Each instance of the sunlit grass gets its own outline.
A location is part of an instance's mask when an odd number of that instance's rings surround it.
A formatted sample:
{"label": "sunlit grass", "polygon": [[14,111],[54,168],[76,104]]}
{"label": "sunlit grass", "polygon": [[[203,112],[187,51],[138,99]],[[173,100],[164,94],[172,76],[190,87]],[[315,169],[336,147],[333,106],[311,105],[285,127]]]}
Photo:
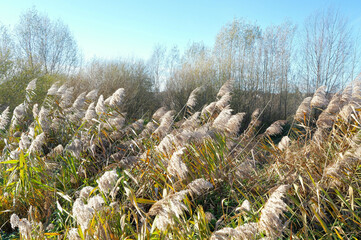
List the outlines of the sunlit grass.
{"label": "sunlit grass", "polygon": [[[7,237],[27,239],[57,239],[61,237],[73,239],[260,239],[264,237],[292,239],[355,239],[361,235],[360,160],[359,111],[351,102],[339,107],[332,115],[332,128],[322,128],[316,120],[322,111],[327,112],[327,101],[321,88],[316,94],[316,100],[309,99],[297,112],[302,118],[291,123],[279,121],[272,125],[264,132],[260,132],[262,109],[254,111],[248,127],[241,127],[244,114],[232,114],[228,106],[232,89],[228,81],[218,94],[216,102],[207,106],[199,114],[190,106],[184,107],[180,113],[159,109],[150,120],[127,120],[122,110],[122,90],[118,90],[108,99],[82,94],[72,103],[75,98],[67,86],[53,86],[42,105],[36,109],[33,102],[34,92],[29,90],[25,101],[13,116],[1,133],[0,190],[1,194],[0,209],[1,229]],[[351,104],[353,110],[349,116],[337,114],[347,104]],[[198,90],[191,95],[190,103],[193,107]],[[281,141],[286,134],[289,138]]]}

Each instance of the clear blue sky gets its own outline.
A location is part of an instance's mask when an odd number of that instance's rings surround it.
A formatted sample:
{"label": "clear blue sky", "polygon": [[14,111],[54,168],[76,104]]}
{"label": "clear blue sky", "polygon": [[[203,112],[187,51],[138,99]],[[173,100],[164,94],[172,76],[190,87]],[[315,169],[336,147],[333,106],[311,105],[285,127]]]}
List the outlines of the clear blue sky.
{"label": "clear blue sky", "polygon": [[68,25],[85,57],[88,61],[94,56],[107,59],[122,57],[136,57],[147,59],[150,55],[154,46],[158,43],[171,47],[176,44],[182,51],[190,41],[202,41],[209,46],[213,45],[216,35],[222,26],[236,18],[244,18],[257,23],[263,27],[273,24],[278,24],[287,19],[301,26],[306,17],[316,10],[330,6],[340,10],[357,29],[361,27],[361,0],[250,0],[246,1],[242,0],[184,0],[180,1],[170,0],[126,1],[120,0],[20,0],[0,0],[0,20],[2,24],[13,26],[18,22],[20,14],[34,6],[40,13],[46,13],[52,19],[60,19]]}

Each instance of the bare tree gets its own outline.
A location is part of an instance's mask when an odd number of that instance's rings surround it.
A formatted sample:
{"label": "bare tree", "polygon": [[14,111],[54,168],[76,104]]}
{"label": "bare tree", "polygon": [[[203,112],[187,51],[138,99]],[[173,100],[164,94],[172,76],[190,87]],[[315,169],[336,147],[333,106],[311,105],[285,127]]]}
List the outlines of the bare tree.
{"label": "bare tree", "polygon": [[353,38],[351,29],[347,21],[340,13],[330,8],[326,11],[316,12],[308,17],[305,22],[301,44],[302,63],[301,61],[302,76],[306,84],[306,91],[311,92],[323,85],[327,86],[328,91],[332,91],[343,84],[352,77],[354,69],[353,67],[355,59],[353,55],[353,51],[356,43]]}
{"label": "bare tree", "polygon": [[12,50],[13,48],[13,42],[7,28],[4,26],[0,25],[0,83],[6,81],[9,76],[10,76],[13,69],[14,61],[13,56],[14,58],[14,54]]}
{"label": "bare tree", "polygon": [[150,69],[152,77],[154,89],[157,93],[158,92],[162,83],[161,82],[164,77],[165,73],[165,60],[166,48],[159,44],[154,47],[153,52],[149,60],[148,65]]}
{"label": "bare tree", "polygon": [[16,28],[16,32],[20,57],[26,61],[27,65],[33,69],[39,68],[47,73],[68,73],[78,65],[79,58],[77,45],[67,25],[63,24],[60,20],[54,21],[50,20],[46,15],[42,15],[34,9],[31,9],[21,15],[19,23]]}

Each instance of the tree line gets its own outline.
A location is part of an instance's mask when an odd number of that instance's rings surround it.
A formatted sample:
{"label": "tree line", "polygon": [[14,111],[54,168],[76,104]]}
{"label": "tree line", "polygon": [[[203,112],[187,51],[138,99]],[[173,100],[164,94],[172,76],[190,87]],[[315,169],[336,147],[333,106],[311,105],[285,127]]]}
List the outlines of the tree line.
{"label": "tree line", "polygon": [[360,72],[360,65],[358,52],[359,46],[355,37],[355,31],[347,20],[339,12],[330,8],[313,13],[307,18],[303,26],[297,26],[288,21],[280,24],[266,27],[241,19],[234,19],[222,27],[217,35],[213,46],[207,46],[201,42],[192,42],[182,53],[176,45],[169,49],[161,45],[156,45],[151,56],[147,61],[140,59],[127,59],[107,61],[95,59],[84,64],[75,39],[67,25],[60,20],[54,20],[34,9],[27,10],[20,17],[18,24],[11,28],[0,24],[0,100],[1,108],[8,106],[12,108],[21,102],[25,87],[33,78],[38,78],[38,100],[41,101],[50,85],[57,81],[74,87],[76,93],[98,89],[105,98],[120,87],[126,88],[125,107],[129,118],[137,118],[147,116],[162,105],[179,111],[183,110],[189,95],[195,88],[202,86],[195,109],[200,111],[204,105],[214,99],[220,86],[230,79],[234,85],[233,95],[231,105],[235,111],[250,113],[257,108],[263,109],[262,117],[269,123],[278,119],[285,119],[292,115],[303,98],[311,94],[319,87],[325,85],[330,95],[340,90]]}

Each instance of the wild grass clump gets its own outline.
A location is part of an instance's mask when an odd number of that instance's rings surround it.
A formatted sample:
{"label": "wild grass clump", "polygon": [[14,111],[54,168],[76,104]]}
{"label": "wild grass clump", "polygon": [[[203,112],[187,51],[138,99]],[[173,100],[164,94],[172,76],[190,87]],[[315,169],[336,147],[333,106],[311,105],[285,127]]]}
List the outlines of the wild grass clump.
{"label": "wild grass clump", "polygon": [[66,85],[52,85],[42,103],[34,103],[36,81],[30,82],[27,88],[25,101],[15,108],[11,117],[8,107],[0,116],[1,149],[0,176],[0,213],[1,229],[5,234],[24,239],[281,239],[327,239],[338,238],[351,239],[360,236],[360,206],[361,146],[359,102],[359,89],[349,87],[342,93],[334,94],[330,100],[326,96],[324,86],[317,90],[313,96],[305,99],[295,114],[293,123],[281,119],[268,126],[263,126],[260,117],[265,109],[258,109],[251,114],[249,124],[245,125],[244,119],[247,113],[234,113],[229,104],[232,98],[233,81],[229,80],[221,87],[215,100],[201,109],[196,109],[197,97],[204,89],[198,88],[193,91],[181,113],[163,107],[157,110],[150,119],[128,119],[123,102],[125,91],[122,87],[109,96],[98,95],[96,90],[74,96],[74,89]]}

